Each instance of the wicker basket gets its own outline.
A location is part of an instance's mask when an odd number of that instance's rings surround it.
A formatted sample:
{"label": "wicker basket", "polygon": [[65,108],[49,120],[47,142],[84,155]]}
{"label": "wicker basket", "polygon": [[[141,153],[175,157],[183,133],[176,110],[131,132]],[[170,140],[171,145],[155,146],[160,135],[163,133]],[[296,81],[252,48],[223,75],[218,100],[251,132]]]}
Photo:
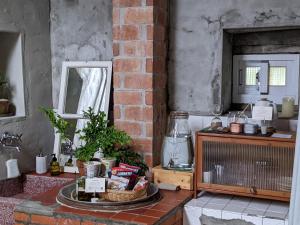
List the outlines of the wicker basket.
{"label": "wicker basket", "polygon": [[102,194],[102,197],[107,200],[117,202],[131,201],[132,200],[143,197],[147,195],[147,188],[139,191],[121,191],[109,189],[107,189],[105,193]]}

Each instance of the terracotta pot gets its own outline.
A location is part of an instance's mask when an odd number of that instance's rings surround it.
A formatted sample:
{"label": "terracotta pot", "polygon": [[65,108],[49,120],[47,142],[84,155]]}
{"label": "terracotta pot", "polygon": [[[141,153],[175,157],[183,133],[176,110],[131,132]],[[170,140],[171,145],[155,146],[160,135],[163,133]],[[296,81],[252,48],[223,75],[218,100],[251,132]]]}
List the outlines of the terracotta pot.
{"label": "terracotta pot", "polygon": [[76,162],[79,172],[79,175],[80,177],[85,175],[84,163],[86,162],[78,160]]}
{"label": "terracotta pot", "polygon": [[0,114],[5,114],[9,113],[9,104],[10,104],[8,99],[0,99]]}

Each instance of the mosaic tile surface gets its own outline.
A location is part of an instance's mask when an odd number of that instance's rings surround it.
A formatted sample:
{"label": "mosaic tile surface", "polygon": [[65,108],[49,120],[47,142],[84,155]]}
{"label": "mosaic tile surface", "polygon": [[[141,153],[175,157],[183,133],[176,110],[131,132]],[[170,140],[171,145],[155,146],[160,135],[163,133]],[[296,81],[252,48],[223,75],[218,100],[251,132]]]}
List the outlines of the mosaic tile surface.
{"label": "mosaic tile surface", "polygon": [[[10,225],[14,224],[13,214],[15,207],[26,199],[28,199],[35,195],[45,192],[51,189],[56,186],[60,186],[73,180],[73,177],[69,175],[64,175],[57,177],[52,177],[48,174],[44,175],[30,174],[26,175],[26,179],[22,178],[18,178],[6,180],[0,182],[0,196],[4,196],[0,198],[0,225]],[[11,196],[9,197],[3,197],[5,196]]]}

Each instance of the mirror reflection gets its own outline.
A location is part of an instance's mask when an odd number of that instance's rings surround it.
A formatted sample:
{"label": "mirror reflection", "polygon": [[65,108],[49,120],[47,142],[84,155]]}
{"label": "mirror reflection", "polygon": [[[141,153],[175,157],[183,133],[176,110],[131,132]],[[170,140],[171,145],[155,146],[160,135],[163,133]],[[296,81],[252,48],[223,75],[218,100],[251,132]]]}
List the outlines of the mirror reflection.
{"label": "mirror reflection", "polygon": [[81,114],[90,107],[99,110],[103,111],[105,104],[105,99],[107,76],[107,68],[83,67],[70,67],[67,72],[68,77],[66,91],[66,95],[65,108],[64,113],[69,114]]}

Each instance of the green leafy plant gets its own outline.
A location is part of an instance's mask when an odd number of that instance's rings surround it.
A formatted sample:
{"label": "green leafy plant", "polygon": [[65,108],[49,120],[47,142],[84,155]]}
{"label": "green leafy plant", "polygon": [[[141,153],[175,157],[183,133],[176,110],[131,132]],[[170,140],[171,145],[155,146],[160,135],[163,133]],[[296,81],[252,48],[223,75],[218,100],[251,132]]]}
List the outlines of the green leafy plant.
{"label": "green leafy plant", "polygon": [[52,126],[56,129],[56,133],[59,133],[61,136],[62,140],[69,140],[69,139],[66,135],[66,131],[69,126],[70,126],[68,122],[66,121],[52,109],[44,108],[45,107],[40,107],[41,111],[47,116]]}
{"label": "green leafy plant", "polygon": [[139,175],[141,176],[145,175],[145,172],[149,170],[148,166],[146,164],[143,159],[141,155],[135,152],[130,148],[122,148],[118,150],[116,155],[117,163],[121,163],[120,162],[128,164],[133,166],[137,166],[141,168]]}
{"label": "green leafy plant", "polygon": [[95,152],[101,149],[104,155],[104,157],[108,158],[112,157],[113,158],[117,157],[119,148],[127,146],[131,143],[131,139],[129,135],[125,132],[117,129],[113,126],[108,125],[109,121],[106,118],[106,114],[103,112],[95,113],[91,107],[86,111],[84,113],[84,118],[88,120],[88,121],[83,129],[79,131],[80,135],[80,139],[84,142],[84,145],[75,150],[75,155],[78,159],[82,161],[86,161],[90,160],[93,156]]}
{"label": "green leafy plant", "polygon": [[[144,162],[142,156],[130,149],[129,147],[132,141],[131,137],[127,133],[123,131],[119,130],[113,126],[109,126],[109,122],[106,118],[106,114],[103,112],[95,113],[92,108],[90,108],[84,112],[84,118],[87,119],[87,122],[83,129],[75,132],[80,134],[80,138],[84,144],[75,150],[75,157],[79,160],[84,161],[88,161],[92,159],[96,151],[100,150],[101,148],[105,158],[116,158],[117,163],[122,162],[130,165],[137,166],[141,167],[140,175],[144,175],[144,173],[148,170],[148,166]],[[70,139],[66,136],[66,132],[69,126],[72,126],[60,116],[52,109],[49,109],[41,107],[41,111],[47,116],[51,124],[61,136],[65,140]]]}

